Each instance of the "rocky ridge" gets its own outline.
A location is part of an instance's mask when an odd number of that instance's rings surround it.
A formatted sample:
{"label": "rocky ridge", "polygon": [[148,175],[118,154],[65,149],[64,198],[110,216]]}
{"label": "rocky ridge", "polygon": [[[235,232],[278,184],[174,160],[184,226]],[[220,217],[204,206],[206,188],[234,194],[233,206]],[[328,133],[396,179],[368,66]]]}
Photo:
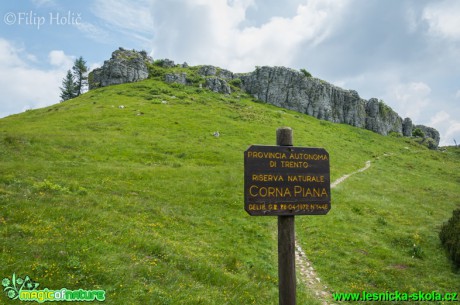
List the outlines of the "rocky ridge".
{"label": "rocky ridge", "polygon": [[125,83],[139,81],[149,77],[148,64],[153,62],[153,59],[147,55],[145,51],[138,52],[134,50],[127,50],[120,48],[113,52],[110,60],[106,60],[101,68],[97,68],[90,72],[89,77],[89,89],[91,90],[96,88]]}
{"label": "rocky ridge", "polygon": [[[240,76],[244,90],[256,98],[277,106],[307,114],[317,118],[337,123],[342,123],[370,130],[383,135],[387,135],[391,132],[403,134],[403,119],[388,106],[374,98],[367,100],[362,99],[356,91],[343,89],[319,79],[305,76],[302,72],[283,67],[260,67],[253,72]],[[406,126],[405,130],[407,135],[411,130],[410,126]]]}
{"label": "rocky ridge", "polygon": [[[283,67],[257,67],[254,72],[244,73],[234,73],[230,71],[209,65],[203,65],[191,70],[187,63],[176,65],[172,60],[166,59],[159,60],[154,62],[144,51],[140,52],[127,50],[121,48],[112,53],[111,59],[104,62],[103,66],[94,70],[90,73],[90,89],[112,85],[143,80],[149,77],[149,66],[159,66],[163,69],[183,68],[186,72],[177,72],[173,71],[164,73],[164,81],[170,83],[178,83],[184,85],[197,85],[222,94],[228,94],[232,92],[231,85],[237,86],[255,98],[273,105],[307,114],[317,118],[337,123],[342,123],[370,130],[383,135],[395,133],[408,137],[412,136],[412,132],[416,128],[420,129],[426,137],[422,141],[428,143],[429,148],[436,148],[440,142],[439,132],[433,128],[420,125],[414,126],[410,118],[403,119],[392,109],[382,101],[374,98],[368,100],[362,99],[356,91],[343,89],[301,71]],[[189,79],[194,74],[195,81]],[[199,76],[199,83],[195,82]]]}

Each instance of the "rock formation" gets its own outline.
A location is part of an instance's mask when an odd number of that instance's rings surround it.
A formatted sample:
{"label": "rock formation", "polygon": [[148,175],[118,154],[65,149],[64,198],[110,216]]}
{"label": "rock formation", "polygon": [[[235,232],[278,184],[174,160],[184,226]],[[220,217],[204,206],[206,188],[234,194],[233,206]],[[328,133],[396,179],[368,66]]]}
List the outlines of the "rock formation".
{"label": "rock formation", "polygon": [[381,134],[386,135],[392,132],[402,133],[402,119],[388,106],[374,98],[367,101],[361,98],[356,91],[343,89],[316,78],[308,77],[298,71],[283,67],[260,67],[253,72],[241,75],[242,88],[256,98],[271,104],[303,113],[322,119],[338,123],[343,123],[358,127],[365,128]]}
{"label": "rock formation", "polygon": [[110,60],[105,61],[103,67],[95,69],[89,74],[89,88],[90,90],[95,88],[124,83],[139,81],[148,78],[149,75],[147,63],[152,62],[152,59],[147,55],[145,51],[138,52],[120,48],[113,52]]}
{"label": "rock formation", "polygon": [[412,120],[409,118],[405,118],[403,122],[402,131],[403,136],[407,137],[411,137],[412,136],[413,126]]}
{"label": "rock formation", "polygon": [[422,125],[417,125],[413,126],[414,129],[418,128],[419,129],[425,134],[425,138],[430,138],[434,140],[437,147],[439,144],[440,139],[440,135],[439,133],[436,129]]}
{"label": "rock formation", "polygon": [[209,77],[211,78],[206,78],[206,80],[205,87],[211,90],[211,91],[225,94],[229,94],[232,92],[231,91],[230,87],[226,81],[220,78],[216,77]]}
{"label": "rock formation", "polygon": [[215,76],[223,80],[230,80],[232,79],[236,76],[233,72],[223,69],[215,67],[211,65],[204,65],[199,68],[198,73],[200,75],[205,77],[210,76]]}
{"label": "rock formation", "polygon": [[[403,119],[393,110],[382,101],[374,98],[368,100],[362,99],[356,91],[342,89],[327,82],[313,77],[308,73],[283,67],[257,67],[255,71],[248,73],[234,73],[230,71],[209,65],[205,65],[190,69],[187,63],[176,65],[173,60],[163,59],[154,61],[144,52],[129,51],[121,48],[112,53],[112,58],[104,63],[103,67],[93,70],[90,74],[90,89],[111,85],[142,80],[149,76],[149,65],[161,67],[159,74],[164,76],[164,81],[168,83],[177,83],[185,85],[193,85],[207,88],[212,91],[227,94],[231,93],[229,82],[258,99],[270,104],[310,115],[317,118],[337,123],[343,123],[370,130],[383,135],[395,133],[408,137],[412,137],[412,131],[416,128],[422,130],[431,147],[438,147],[440,138],[439,132],[432,128],[421,125],[414,126],[410,118]],[[163,71],[172,68],[187,69],[180,72],[167,73]],[[191,76],[190,81],[187,77],[188,72]]]}
{"label": "rock formation", "polygon": [[184,85],[188,84],[187,83],[187,78],[186,80],[187,74],[185,73],[167,73],[165,76],[165,82],[170,83],[178,83]]}

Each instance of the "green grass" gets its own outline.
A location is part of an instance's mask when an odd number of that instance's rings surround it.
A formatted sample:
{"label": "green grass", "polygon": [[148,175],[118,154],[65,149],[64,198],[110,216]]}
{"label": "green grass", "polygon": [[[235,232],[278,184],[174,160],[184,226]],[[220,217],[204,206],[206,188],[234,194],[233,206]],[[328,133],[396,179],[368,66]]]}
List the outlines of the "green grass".
{"label": "green grass", "polygon": [[[280,125],[294,128],[294,145],[324,147],[330,153],[332,181],[363,166],[366,160],[372,160],[372,168],[347,180],[332,190],[332,209],[327,216],[296,216],[297,238],[325,284],[336,292],[361,291],[377,292],[386,290],[460,292],[460,276],[452,267],[440,245],[438,234],[440,226],[460,204],[458,197],[460,152],[454,148],[445,152],[431,151],[407,139],[381,136],[366,130],[319,120],[302,114],[263,104],[240,92],[225,96],[191,86],[167,85],[156,79],[97,89],[70,101],[0,119],[0,273],[0,277],[29,276],[44,289],[105,289],[107,304],[278,304],[276,217],[250,217],[243,209],[243,152],[252,144],[275,145],[275,131]],[[298,304],[321,304],[299,281],[298,288]],[[213,131],[220,131],[220,138],[213,137]],[[8,303],[4,293],[0,299]]]}

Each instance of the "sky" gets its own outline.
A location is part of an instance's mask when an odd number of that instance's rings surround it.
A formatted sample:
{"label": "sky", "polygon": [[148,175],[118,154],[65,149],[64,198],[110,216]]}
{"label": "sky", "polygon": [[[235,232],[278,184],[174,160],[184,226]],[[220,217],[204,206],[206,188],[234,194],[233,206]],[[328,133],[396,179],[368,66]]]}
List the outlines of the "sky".
{"label": "sky", "polygon": [[210,64],[235,72],[251,72],[258,66],[282,66],[309,71],[312,75],[343,88],[356,90],[363,99],[378,98],[395,110],[402,118],[410,117],[415,124],[422,124],[436,128],[441,134],[441,145],[454,145],[454,140],[460,143],[460,30],[460,1],[456,0],[170,0],[91,0],[69,1],[47,0],[1,0],[0,8],[0,118],[13,114],[58,103],[63,79],[77,57],[82,56],[91,69],[101,66],[117,48],[144,50],[155,59],[167,58],[179,63],[186,62],[190,65]]}

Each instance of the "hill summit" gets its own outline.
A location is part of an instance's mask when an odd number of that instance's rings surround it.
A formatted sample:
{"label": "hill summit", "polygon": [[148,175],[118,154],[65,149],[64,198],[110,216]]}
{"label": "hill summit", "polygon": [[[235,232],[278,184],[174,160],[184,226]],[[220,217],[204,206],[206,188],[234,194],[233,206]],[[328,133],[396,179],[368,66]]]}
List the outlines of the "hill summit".
{"label": "hill summit", "polygon": [[189,67],[187,63],[176,65],[173,60],[166,59],[154,60],[143,51],[127,50],[120,48],[113,52],[110,60],[105,61],[103,66],[92,71],[89,78],[89,89],[124,83],[140,81],[149,77],[161,77],[165,82],[193,86],[204,87],[223,94],[230,94],[234,90],[242,90],[257,99],[273,105],[307,114],[317,118],[337,123],[342,123],[370,130],[383,135],[394,133],[410,138],[417,129],[417,135],[422,136],[420,142],[433,149],[438,147],[440,139],[439,133],[436,129],[421,125],[414,125],[410,118],[403,119],[391,108],[382,101],[374,97],[368,100],[362,99],[356,91],[343,89],[320,79],[313,77],[305,70],[298,71],[290,68],[265,66],[256,68],[253,72],[245,73],[234,73],[230,71],[209,65]]}

